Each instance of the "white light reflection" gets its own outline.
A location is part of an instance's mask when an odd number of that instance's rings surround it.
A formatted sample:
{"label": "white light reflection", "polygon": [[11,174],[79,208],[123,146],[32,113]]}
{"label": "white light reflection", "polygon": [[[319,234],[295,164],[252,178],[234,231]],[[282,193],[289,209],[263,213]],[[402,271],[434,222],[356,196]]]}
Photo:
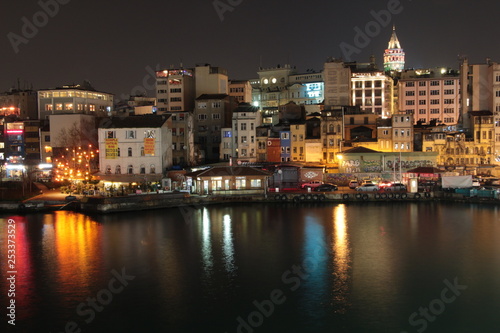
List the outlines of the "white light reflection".
{"label": "white light reflection", "polygon": [[333,292],[334,300],[340,305],[339,312],[345,314],[348,301],[349,277],[349,272],[351,263],[350,256],[350,247],[348,239],[348,235],[346,215],[346,208],[344,204],[341,204],[335,207],[333,216],[334,232],[334,236],[332,246],[334,269],[334,274],[335,278],[333,288],[334,288]]}
{"label": "white light reflection", "polygon": [[303,260],[300,266],[306,277],[303,282],[304,293],[304,297],[301,301],[302,311],[312,318],[322,318],[325,314],[325,308],[321,305],[330,300],[327,299],[328,291],[328,281],[329,277],[328,264],[328,249],[325,240],[325,233],[324,226],[320,224],[317,217],[313,215],[310,215],[305,217],[304,230],[304,237]]}
{"label": "white light reflection", "polygon": [[205,272],[210,273],[213,267],[213,259],[211,243],[211,223],[207,208],[204,208],[202,216],[202,251],[203,265]]}
{"label": "white light reflection", "polygon": [[234,258],[234,251],[233,236],[232,231],[231,218],[229,214],[225,214],[223,218],[223,248],[224,256],[225,268],[228,273],[232,273],[235,271]]}

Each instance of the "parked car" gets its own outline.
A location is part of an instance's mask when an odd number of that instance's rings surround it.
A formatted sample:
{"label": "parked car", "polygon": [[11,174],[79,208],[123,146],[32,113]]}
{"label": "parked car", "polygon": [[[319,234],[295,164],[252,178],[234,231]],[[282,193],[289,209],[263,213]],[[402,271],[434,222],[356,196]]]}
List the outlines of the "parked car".
{"label": "parked car", "polygon": [[314,190],[320,192],[327,192],[334,191],[338,190],[338,189],[337,185],[325,183],[326,184],[322,184],[315,188]]}
{"label": "parked car", "polygon": [[357,192],[358,191],[378,191],[379,189],[379,187],[375,184],[371,183],[373,184],[364,184],[355,188]]}
{"label": "parked car", "polygon": [[392,182],[388,181],[382,181],[378,184],[379,188],[383,189],[391,186],[392,184]]}
{"label": "parked car", "polygon": [[360,185],[357,180],[350,180],[350,181],[348,185],[350,189],[355,189],[356,187]]}
{"label": "parked car", "polygon": [[385,188],[385,191],[405,191],[407,190],[406,185],[405,185],[401,183],[394,183],[390,186]]}
{"label": "parked car", "polygon": [[316,181],[314,180],[309,182],[301,184],[301,188],[304,189],[311,188],[315,188],[323,184],[323,182],[321,181]]}

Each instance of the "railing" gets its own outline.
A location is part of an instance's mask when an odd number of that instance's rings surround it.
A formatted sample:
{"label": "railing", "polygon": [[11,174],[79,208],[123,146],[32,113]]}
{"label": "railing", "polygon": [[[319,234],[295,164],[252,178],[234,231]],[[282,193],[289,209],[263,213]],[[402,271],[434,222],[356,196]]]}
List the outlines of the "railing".
{"label": "railing", "polygon": [[217,190],[209,191],[210,194],[215,195],[221,196],[232,195],[261,195],[265,194],[265,190],[263,188],[259,188],[257,189],[242,189],[222,190]]}

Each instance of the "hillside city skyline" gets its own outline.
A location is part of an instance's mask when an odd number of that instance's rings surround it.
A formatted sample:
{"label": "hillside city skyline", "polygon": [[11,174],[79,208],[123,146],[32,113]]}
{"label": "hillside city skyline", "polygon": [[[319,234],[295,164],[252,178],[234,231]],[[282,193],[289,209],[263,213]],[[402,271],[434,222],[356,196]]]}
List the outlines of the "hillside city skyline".
{"label": "hillside city skyline", "polygon": [[[342,3],[318,1],[296,4],[280,1],[211,1],[195,6],[183,3],[121,3],[89,1],[84,3],[62,0],[44,0],[5,4],[5,12],[9,13],[0,23],[5,35],[1,42],[0,62],[5,63],[0,80],[0,91],[5,91],[19,83],[38,90],[89,80],[97,89],[118,95],[131,94],[135,87],[141,87],[150,70],[178,67],[182,62],[186,68],[199,63],[208,63],[226,68],[232,80],[253,79],[259,67],[273,67],[279,64],[292,64],[302,73],[309,69],[320,70],[325,59],[331,57],[360,62],[365,62],[373,54],[380,69],[383,63],[382,56],[394,23],[406,54],[406,68],[458,67],[458,56],[467,56],[471,63],[483,62],[485,58],[500,59],[500,49],[486,37],[498,33],[494,13],[496,4],[484,1],[472,3],[455,3],[448,0],[429,2],[398,1],[394,0],[376,2],[360,0]],[[356,42],[360,31],[368,36],[365,40]],[[349,54],[347,45],[355,47],[356,51]]]}

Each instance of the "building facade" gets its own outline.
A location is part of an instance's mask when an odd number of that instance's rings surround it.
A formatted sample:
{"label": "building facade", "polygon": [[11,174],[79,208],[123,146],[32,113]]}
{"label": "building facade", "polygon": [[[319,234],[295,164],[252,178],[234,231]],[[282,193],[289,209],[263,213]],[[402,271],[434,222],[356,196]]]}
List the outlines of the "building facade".
{"label": "building facade", "polygon": [[250,81],[246,80],[230,80],[229,83],[229,96],[233,97],[237,103],[252,103],[252,87]]}
{"label": "building facade", "polygon": [[43,89],[38,91],[38,116],[40,120],[48,119],[50,116],[62,114],[86,114],[96,116],[106,116],[110,115],[113,108],[114,95],[95,90],[87,81],[80,85],[69,85],[60,87],[53,89]]}
{"label": "building facade", "polygon": [[37,96],[37,92],[32,90],[11,89],[8,91],[0,94],[0,115],[6,116],[11,115],[17,115],[21,119],[31,119],[33,120],[38,119]]}
{"label": "building facade", "polygon": [[457,72],[447,69],[436,68],[432,70],[427,69],[406,71],[402,76],[398,83],[399,97],[399,110],[408,113],[414,114],[414,119],[415,123],[429,124],[432,122],[439,124],[454,125],[459,121],[460,115],[460,79]]}
{"label": "building facade", "polygon": [[[101,179],[109,179],[126,182],[141,182],[145,179],[151,180],[160,178],[172,164],[172,133],[167,121],[169,116],[142,115],[122,118],[111,118],[109,122],[105,122],[98,130],[99,142],[99,171]],[[113,175],[115,177],[107,177]]]}
{"label": "building facade", "polygon": [[180,68],[178,69],[163,70],[156,72],[156,88],[157,106],[158,114],[168,114],[172,116],[169,119],[169,127],[172,131],[173,145],[173,161],[174,165],[195,165],[195,159],[193,111],[196,93],[195,88],[194,70]]}
{"label": "building facade", "polygon": [[201,155],[199,159],[200,163],[213,163],[218,162],[220,157],[221,135],[221,129],[230,127],[232,122],[232,110],[235,106],[231,97],[225,94],[203,94],[196,99],[194,113],[194,143],[198,146]]}
{"label": "building facade", "polygon": [[261,125],[262,118],[261,113],[259,108],[246,103],[241,103],[237,108],[233,110],[232,117],[232,148],[231,146],[233,162],[235,160],[242,163],[245,162],[253,163],[257,161],[257,151],[256,128]]}

